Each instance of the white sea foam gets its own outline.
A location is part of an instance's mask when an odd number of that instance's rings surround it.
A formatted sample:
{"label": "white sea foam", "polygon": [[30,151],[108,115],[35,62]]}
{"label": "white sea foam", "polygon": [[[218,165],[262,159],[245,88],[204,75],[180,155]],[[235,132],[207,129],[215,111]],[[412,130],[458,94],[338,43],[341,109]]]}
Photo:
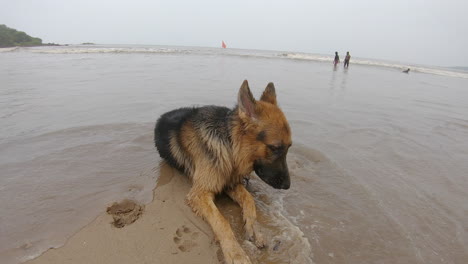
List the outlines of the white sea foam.
{"label": "white sea foam", "polygon": [[296,263],[313,264],[312,255],[313,257],[312,249],[309,241],[303,232],[295,222],[294,217],[288,214],[284,207],[285,202],[284,200],[288,192],[280,192],[268,186],[264,183],[256,179],[250,180],[250,189],[253,190],[258,209],[261,210],[263,214],[267,215],[268,223],[263,223],[265,229],[269,229],[266,233],[268,237],[277,246],[271,246],[268,250],[268,261],[288,261],[291,263]]}
{"label": "white sea foam", "polygon": [[189,50],[176,49],[168,48],[125,48],[127,47],[120,48],[98,47],[89,48],[81,47],[72,47],[68,48],[43,49],[31,49],[31,52],[36,53],[61,54],[75,54],[98,53],[189,53]]}
{"label": "white sea foam", "polygon": [[0,53],[5,52],[9,52],[14,51],[18,49],[18,47],[12,47],[8,48],[0,48]]}

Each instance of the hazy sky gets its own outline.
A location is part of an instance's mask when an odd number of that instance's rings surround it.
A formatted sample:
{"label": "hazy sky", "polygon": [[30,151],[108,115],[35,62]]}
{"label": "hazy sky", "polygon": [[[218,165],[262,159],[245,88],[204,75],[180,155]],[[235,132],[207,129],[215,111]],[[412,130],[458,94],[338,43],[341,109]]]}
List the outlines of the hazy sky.
{"label": "hazy sky", "polygon": [[25,32],[33,36],[42,38],[44,42],[67,43],[92,42],[110,44],[152,44],[219,47],[222,39],[231,48],[262,49],[333,54],[335,50],[342,54],[349,50],[353,56],[385,59],[404,62],[446,66],[468,66],[468,17],[468,0],[426,0],[347,0],[301,1],[287,0],[281,1],[229,0],[164,0],[0,0],[0,23]]}

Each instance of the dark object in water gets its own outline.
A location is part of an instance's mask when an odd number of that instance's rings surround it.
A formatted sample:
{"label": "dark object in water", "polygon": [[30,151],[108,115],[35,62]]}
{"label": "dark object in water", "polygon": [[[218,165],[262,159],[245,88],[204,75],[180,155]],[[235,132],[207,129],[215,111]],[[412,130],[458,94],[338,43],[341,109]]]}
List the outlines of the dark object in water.
{"label": "dark object in water", "polygon": [[281,245],[281,241],[277,240],[276,242],[275,240],[275,243],[273,247],[273,251],[277,251],[278,250],[280,245]]}
{"label": "dark object in water", "polygon": [[409,73],[410,69],[409,67],[408,69],[403,71],[403,73]]}

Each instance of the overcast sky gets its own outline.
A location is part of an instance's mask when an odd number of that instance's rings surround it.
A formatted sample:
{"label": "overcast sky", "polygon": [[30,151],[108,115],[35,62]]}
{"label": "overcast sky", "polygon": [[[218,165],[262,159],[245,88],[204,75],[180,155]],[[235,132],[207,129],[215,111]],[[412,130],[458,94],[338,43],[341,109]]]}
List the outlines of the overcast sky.
{"label": "overcast sky", "polygon": [[25,32],[33,36],[42,38],[44,42],[67,43],[91,42],[109,44],[150,44],[219,47],[222,39],[232,48],[261,49],[333,54],[335,50],[343,54],[349,50],[352,56],[431,65],[450,66],[468,66],[468,23],[468,0],[462,0],[388,0],[345,0],[303,1],[287,0],[281,1],[229,0],[164,0],[0,0],[0,23]]}

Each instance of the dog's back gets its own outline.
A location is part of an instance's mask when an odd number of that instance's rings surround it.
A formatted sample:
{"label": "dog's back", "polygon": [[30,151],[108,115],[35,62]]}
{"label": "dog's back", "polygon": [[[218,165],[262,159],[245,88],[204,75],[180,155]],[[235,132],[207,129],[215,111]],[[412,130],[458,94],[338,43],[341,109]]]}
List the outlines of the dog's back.
{"label": "dog's back", "polygon": [[194,108],[181,108],[163,114],[158,120],[155,127],[155,144],[161,157],[167,161],[172,166],[192,177],[193,168],[197,160],[206,159],[215,164],[212,165],[221,165],[220,154],[231,148],[231,139],[230,122],[232,110],[225,107],[213,106],[205,106]]}

